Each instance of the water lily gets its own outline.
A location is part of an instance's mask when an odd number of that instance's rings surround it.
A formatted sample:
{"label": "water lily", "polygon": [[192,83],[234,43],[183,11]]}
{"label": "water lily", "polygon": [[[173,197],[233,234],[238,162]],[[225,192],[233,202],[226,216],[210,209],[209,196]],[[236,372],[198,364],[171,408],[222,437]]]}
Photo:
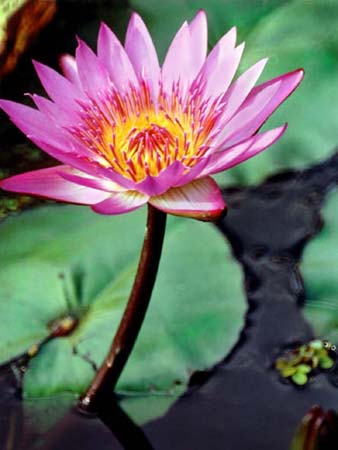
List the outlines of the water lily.
{"label": "water lily", "polygon": [[50,99],[35,94],[31,96],[37,109],[6,100],[0,102],[1,106],[11,119],[37,146],[62,163],[58,166],[17,175],[1,181],[0,186],[6,190],[49,198],[65,202],[89,205],[95,212],[105,214],[120,214],[136,209],[148,202],[156,208],[164,212],[206,220],[216,220],[225,208],[221,192],[211,175],[228,169],[256,155],[277,141],[285,131],[286,124],[271,130],[257,133],[264,122],[298,85],[303,77],[303,70],[296,70],[259,85],[255,85],[267,61],[261,60],[247,70],[232,83],[243,53],[244,44],[236,45],[236,28],[232,29],[223,36],[207,57],[207,24],[205,12],[200,11],[189,25],[186,21],[174,37],[161,67],[150,35],[140,16],[135,13],[130,18],[124,48],[105,23],[100,27],[96,54],[80,39],[74,58],[66,54],[61,60],[63,75],[40,63],[34,62],[37,73]]}

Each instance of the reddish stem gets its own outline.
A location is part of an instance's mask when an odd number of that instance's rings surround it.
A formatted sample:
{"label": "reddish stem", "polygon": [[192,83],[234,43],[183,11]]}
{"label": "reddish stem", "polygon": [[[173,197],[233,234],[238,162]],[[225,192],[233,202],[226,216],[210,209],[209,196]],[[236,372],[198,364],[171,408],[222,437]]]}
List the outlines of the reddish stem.
{"label": "reddish stem", "polygon": [[78,406],[82,412],[95,412],[103,405],[110,400],[115,388],[117,382],[129,357],[137,338],[146,314],[158,270],[164,237],[166,221],[166,214],[148,204],[148,215],[145,236],[138,267],[131,293],[125,310],[114,338],[109,352],[103,363],[86,392],[81,398]]}

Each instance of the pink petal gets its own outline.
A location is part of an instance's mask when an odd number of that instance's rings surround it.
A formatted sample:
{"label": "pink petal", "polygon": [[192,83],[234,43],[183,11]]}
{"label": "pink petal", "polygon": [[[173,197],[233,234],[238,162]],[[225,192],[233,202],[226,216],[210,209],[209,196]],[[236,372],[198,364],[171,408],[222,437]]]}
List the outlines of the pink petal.
{"label": "pink petal", "polygon": [[203,80],[207,81],[206,97],[211,96],[217,96],[221,93],[226,91],[237,69],[244,47],[243,45],[235,49],[236,35],[236,28],[232,28],[227,34],[223,36],[209,54],[201,70],[200,74]]}
{"label": "pink petal", "polygon": [[261,74],[268,60],[267,58],[261,60],[252,66],[239,77],[230,87],[222,100],[226,105],[225,112],[222,116],[221,120],[225,122],[229,120],[237,110],[245,99],[257,81]]}
{"label": "pink petal", "polygon": [[209,158],[209,162],[205,169],[201,172],[201,176],[205,176],[210,175],[217,173],[226,169],[231,165],[233,161],[237,160],[238,157],[244,157],[245,153],[250,147],[253,144],[255,137],[252,137],[239,144],[222,151],[212,154]]}
{"label": "pink petal", "polygon": [[302,80],[304,73],[302,69],[288,73],[260,85],[253,89],[237,113],[228,123],[223,130],[220,137],[227,146],[233,145],[254,134],[263,124],[267,119],[276,109],[296,88]]}
{"label": "pink petal", "polygon": [[113,171],[110,167],[106,168],[101,166],[99,160],[89,160],[81,155],[82,149],[72,148],[72,145],[68,145],[71,152],[67,153],[57,148],[52,146],[41,140],[35,139],[31,139],[37,146],[64,164],[71,166],[83,172],[95,177],[101,177],[106,178],[127,189],[134,189],[136,184],[136,183]]}
{"label": "pink petal", "polygon": [[81,89],[82,86],[81,83],[78,72],[76,61],[74,57],[68,54],[65,54],[61,56],[60,61],[60,65],[63,73],[66,78],[71,82]]}
{"label": "pink petal", "polygon": [[279,82],[281,82],[281,87],[278,92],[279,98],[275,100],[276,102],[280,100],[280,97],[282,97],[284,101],[297,87],[302,80],[304,76],[304,69],[297,69],[297,70],[284,74],[261,84],[257,86],[251,91],[248,101],[249,101],[251,97],[255,97],[258,93],[266,89],[266,88]]}
{"label": "pink petal", "polygon": [[60,124],[63,126],[68,126],[77,121],[77,115],[74,111],[70,111],[63,109],[58,105],[44,97],[40,96],[34,93],[31,97],[41,113],[50,118],[55,123]]}
{"label": "pink petal", "polygon": [[98,57],[102,64],[106,66],[109,72],[112,81],[117,89],[123,89],[128,88],[130,84],[136,85],[138,84],[134,69],[130,60],[119,40],[117,38],[107,25],[101,23],[98,39]]}
{"label": "pink petal", "polygon": [[161,196],[153,197],[148,201],[155,207],[165,212],[176,215],[190,217],[205,221],[214,221],[220,218],[224,212],[225,204],[218,186],[214,180],[208,176],[194,181],[184,186],[171,189]]}
{"label": "pink petal", "polygon": [[178,187],[189,183],[194,180],[198,178],[202,172],[208,165],[209,161],[209,157],[202,157],[193,167],[188,169],[185,174],[180,177],[176,182],[171,185],[174,187]]}
{"label": "pink petal", "polygon": [[115,192],[126,191],[126,188],[124,188],[110,180],[105,178],[100,178],[89,175],[72,168],[67,168],[67,170],[60,169],[58,173],[64,179],[77,184],[95,189],[102,190],[108,192]]}
{"label": "pink petal", "polygon": [[111,214],[121,214],[129,212],[134,210],[144,205],[148,201],[149,197],[142,194],[136,191],[128,191],[124,192],[116,192],[110,195],[110,197],[103,201],[91,207],[97,213],[110,215]]}
{"label": "pink petal", "polygon": [[74,146],[70,139],[67,148],[68,152],[66,152],[61,148],[57,145],[52,145],[44,141],[43,138],[36,138],[33,136],[29,136],[30,140],[38,147],[54,158],[63,163],[74,167],[82,171],[89,173],[93,173],[97,164],[95,161],[89,161],[84,152],[82,156],[83,148]]}
{"label": "pink petal", "polygon": [[191,59],[192,68],[195,73],[198,73],[202,66],[205,61],[207,53],[207,19],[205,11],[200,10],[192,21],[189,26],[190,35]]}
{"label": "pink petal", "polygon": [[67,202],[79,204],[90,205],[101,202],[110,195],[109,193],[75,184],[66,180],[59,175],[60,170],[65,171],[73,169],[63,166],[57,166],[50,168],[29,172],[11,177],[4,180],[0,181],[0,187],[5,190],[37,196]]}
{"label": "pink petal", "polygon": [[109,86],[109,76],[108,71],[103,64],[94,53],[80,38],[78,41],[78,46],[76,50],[76,61],[80,80],[84,90],[88,95],[94,98],[101,92]]}
{"label": "pink petal", "polygon": [[[69,133],[60,127],[56,122],[57,117],[54,116],[55,120],[54,123],[48,115],[46,116],[37,110],[17,103],[5,100],[0,100],[0,107],[8,114],[10,118],[20,130],[24,132],[29,139],[39,147],[47,152],[48,154],[62,162],[69,164],[69,158],[79,155],[82,157],[89,157],[94,160],[100,158],[80,143]],[[47,102],[43,104],[47,109]],[[42,102],[38,100],[41,106]],[[59,117],[62,118],[62,113]]]}
{"label": "pink petal", "polygon": [[208,80],[204,96],[214,98],[227,91],[228,87],[229,87],[238,68],[244,49],[244,42],[237,47],[233,51],[222,58],[218,61],[216,66],[212,68],[212,71],[210,72],[206,70],[203,76]]}
{"label": "pink petal", "polygon": [[135,185],[135,189],[149,196],[156,196],[160,195],[165,192],[177,182],[182,176],[185,169],[182,163],[178,161],[174,161],[174,163],[169,166],[165,169],[157,176],[148,176],[141,182]]}
{"label": "pink petal", "polygon": [[0,100],[0,106],[9,116],[13,123],[31,139],[36,138],[45,140],[49,145],[53,145],[59,147],[69,147],[69,139],[66,132],[62,130],[46,116],[36,109],[21,104],[6,100]]}
{"label": "pink petal", "polygon": [[211,51],[208,56],[204,66],[202,70],[208,71],[212,72],[211,67],[217,66],[218,61],[228,56],[234,51],[236,42],[236,38],[237,32],[235,27],[233,27],[220,39]]}
{"label": "pink petal", "polygon": [[259,134],[235,146],[211,155],[208,166],[203,171],[201,175],[204,176],[214,174],[226,170],[247,160],[266,149],[277,141],[284,133],[287,127],[287,123],[282,126]]}
{"label": "pink petal", "polygon": [[226,148],[231,147],[237,143],[249,138],[257,131],[256,127],[252,130],[251,124],[256,121],[258,116],[264,111],[277,93],[280,86],[280,81],[274,85],[268,87],[253,98],[251,102],[245,101],[234,117],[227,123],[217,137],[217,146]]}
{"label": "pink petal", "polygon": [[145,79],[151,86],[155,101],[157,98],[159,86],[160,68],[156,51],[151,37],[143,21],[139,15],[135,13],[133,13],[129,22],[126,37],[125,48],[136,73],[140,81]]}
{"label": "pink petal", "polygon": [[67,110],[77,110],[78,108],[77,101],[84,98],[83,94],[80,89],[68,80],[58,73],[49,67],[35,61],[33,61],[34,66],[42,84],[47,93],[52,100],[63,108]]}
{"label": "pink petal", "polygon": [[[44,130],[44,126],[46,121],[44,115],[39,111],[35,109],[22,104],[17,103],[9,100],[0,99],[0,106],[8,115],[13,122],[21,129],[21,126],[25,128],[25,129],[21,131],[28,132],[28,130],[33,129],[38,131],[43,134]],[[46,125],[49,126],[48,122]]]}
{"label": "pink petal", "polygon": [[190,33],[188,23],[184,22],[171,43],[166,55],[162,68],[162,78],[164,90],[169,93],[171,93],[174,82],[180,81],[182,87],[187,88],[193,74],[190,62],[191,51],[190,46]]}

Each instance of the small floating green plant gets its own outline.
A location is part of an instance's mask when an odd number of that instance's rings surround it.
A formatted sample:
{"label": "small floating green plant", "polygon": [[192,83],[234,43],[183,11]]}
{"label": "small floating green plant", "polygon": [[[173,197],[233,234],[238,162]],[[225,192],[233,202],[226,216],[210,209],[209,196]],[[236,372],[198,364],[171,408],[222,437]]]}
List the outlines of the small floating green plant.
{"label": "small floating green plant", "polygon": [[287,350],[282,356],[277,359],[275,367],[283,378],[290,379],[295,384],[301,386],[306,384],[309,380],[309,376],[313,374],[317,370],[326,370],[330,369],[335,365],[337,346],[329,341],[316,339],[291,350]]}

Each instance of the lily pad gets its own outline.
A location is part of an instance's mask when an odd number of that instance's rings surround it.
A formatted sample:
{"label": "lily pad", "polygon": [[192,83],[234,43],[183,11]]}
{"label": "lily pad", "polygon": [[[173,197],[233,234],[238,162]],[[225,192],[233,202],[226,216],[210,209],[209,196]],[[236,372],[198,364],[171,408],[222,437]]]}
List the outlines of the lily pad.
{"label": "lily pad", "polygon": [[334,191],[330,196],[324,208],[323,214],[324,218],[324,226],[320,233],[308,245],[305,251],[301,268],[304,279],[306,296],[306,303],[304,309],[305,315],[313,326],[317,336],[322,338],[327,339],[336,344],[338,343],[338,285],[337,281],[338,263],[338,254],[337,250],[338,246],[338,191]]}
{"label": "lily pad", "polygon": [[[8,218],[1,226],[0,245],[2,249],[2,258],[0,262],[0,307],[2,322],[0,334],[0,361],[4,363],[47,336],[50,331],[48,325],[54,320],[72,313],[79,318],[79,325],[69,336],[58,338],[46,343],[30,363],[24,379],[24,393],[26,397],[39,397],[68,392],[81,393],[93,377],[95,368],[102,362],[117,326],[129,294],[135,271],[145,223],[145,213],[141,211],[124,216],[112,217],[96,215],[86,208],[69,206],[47,206],[23,213],[19,216]],[[241,270],[231,257],[229,247],[215,227],[195,221],[170,218],[157,282],[149,310],[135,348],[118,385],[118,391],[129,394],[148,394],[152,392],[177,393],[184,389],[193,371],[206,369],[224,357],[236,341],[242,325],[246,307],[243,294]]]}

